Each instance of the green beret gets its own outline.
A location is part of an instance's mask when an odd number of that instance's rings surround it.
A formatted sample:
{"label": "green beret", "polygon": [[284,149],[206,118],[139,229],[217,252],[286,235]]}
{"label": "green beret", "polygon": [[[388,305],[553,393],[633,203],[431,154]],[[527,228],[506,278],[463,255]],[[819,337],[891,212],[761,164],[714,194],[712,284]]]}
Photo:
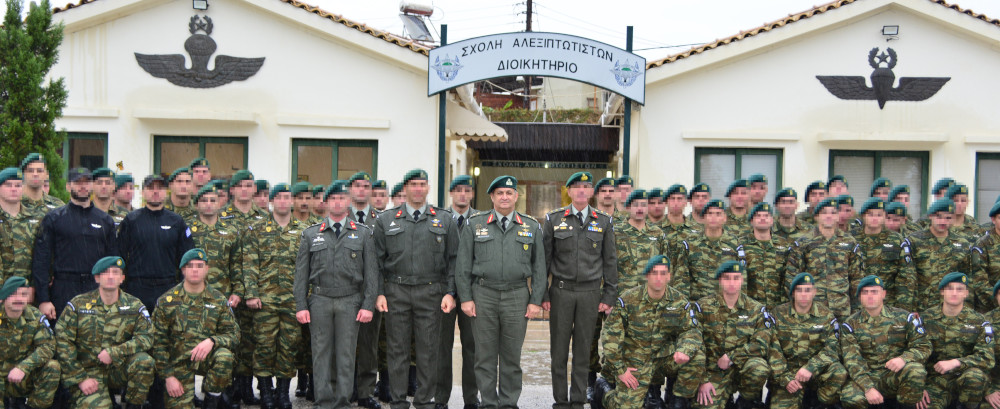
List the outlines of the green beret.
{"label": "green beret", "polygon": [[103,168],[98,168],[92,171],[92,178],[95,179],[105,177],[112,178],[112,180],[115,176],[114,172],[110,168],[102,167]]}
{"label": "green beret", "polygon": [[501,187],[506,188],[516,189],[518,181],[515,177],[507,175],[503,175],[498,177],[491,182],[487,189],[487,194],[491,194],[494,190]]}
{"label": "green beret", "polygon": [[96,276],[102,273],[106,270],[111,267],[117,267],[124,270],[124,262],[121,257],[113,256],[108,256],[100,259],[96,262],[92,269],[91,274]]}
{"label": "green beret", "polygon": [[348,184],[349,185],[358,180],[371,181],[372,179],[370,175],[366,172],[362,171],[358,171],[360,172],[357,172],[349,178],[347,182]]}
{"label": "green beret", "polygon": [[228,189],[230,185],[228,181],[221,179],[216,179],[211,181],[211,182],[217,189],[222,190],[228,190]]}
{"label": "green beret", "polygon": [[906,194],[910,194],[910,189],[908,185],[901,185],[903,184],[894,186],[891,190],[888,197],[889,201],[895,201],[896,197],[901,194],[905,193]]}
{"label": "green beret", "polygon": [[801,284],[810,284],[814,285],[814,277],[808,273],[804,272],[796,275],[791,282],[788,289],[790,298],[793,298],[793,294],[796,287]]}
{"label": "green beret", "polygon": [[993,297],[995,298],[998,291],[1000,291],[1000,280],[998,280],[998,281],[993,287]]}
{"label": "green beret", "polygon": [[660,199],[665,199],[667,196],[663,190],[664,189],[658,188],[653,188],[648,191],[650,201],[651,200],[655,198]]}
{"label": "green beret", "polygon": [[200,157],[191,161],[188,167],[188,168],[193,170],[196,167],[210,167],[209,163],[206,158],[202,157]]}
{"label": "green beret", "polygon": [[273,200],[276,195],[283,192],[287,192],[291,193],[291,186],[286,183],[278,183],[270,190],[269,197],[268,195],[269,200]]}
{"label": "green beret", "polygon": [[114,176],[115,186],[116,190],[120,188],[126,184],[134,183],[134,179],[132,175],[128,173],[119,173]]}
{"label": "green beret", "polygon": [[730,183],[727,189],[724,197],[729,197],[734,189],[740,187],[746,188],[749,187],[748,183],[746,179],[738,179]]}
{"label": "green beret", "polygon": [[766,212],[770,214],[773,214],[772,206],[766,202],[760,202],[755,205],[751,210],[751,211],[747,213],[747,220],[749,221],[753,219],[754,215],[758,212]]}
{"label": "green beret", "polygon": [[649,259],[643,271],[643,276],[648,275],[649,272],[658,265],[662,265],[666,266],[669,271],[670,265],[670,260],[666,256],[662,255],[655,255]]}
{"label": "green beret", "polygon": [[871,286],[878,286],[884,288],[883,282],[878,276],[874,275],[869,275],[861,279],[856,289],[856,297],[860,296],[860,293],[863,288]]}
{"label": "green beret", "polygon": [[405,184],[414,179],[419,180],[428,180],[428,176],[427,172],[421,169],[413,169],[405,174],[401,183],[405,185]]}
{"label": "green beret", "polygon": [[805,196],[807,199],[813,190],[821,190],[826,191],[828,185],[822,181],[814,181],[808,185],[805,191]]}
{"label": "green beret", "polygon": [[890,202],[886,207],[886,214],[890,215],[907,216],[907,210],[904,204],[900,202]]}
{"label": "green beret", "polygon": [[624,203],[625,207],[629,207],[634,200],[638,200],[643,199],[648,200],[649,196],[648,192],[642,189],[635,189],[628,195]]}
{"label": "green beret", "polygon": [[325,192],[326,188],[324,185],[316,185],[311,188],[311,191],[314,196],[318,195],[322,195]]}
{"label": "green beret", "polygon": [[188,264],[191,260],[197,260],[206,261],[206,255],[204,250],[199,248],[194,248],[184,253],[180,262],[179,268],[182,268]]}
{"label": "green beret", "polygon": [[701,192],[709,193],[710,195],[711,191],[709,184],[704,183],[697,183],[689,190],[688,197],[689,201],[693,196],[693,194]]}
{"label": "green beret", "polygon": [[244,169],[238,171],[234,173],[229,182],[230,186],[235,186],[240,182],[246,180],[254,181],[254,175],[248,170]]}
{"label": "green beret", "polygon": [[819,201],[813,210],[813,215],[818,215],[821,210],[826,207],[832,207],[837,210],[838,204],[837,199],[833,198],[824,198],[823,200]]}
{"label": "green beret", "polygon": [[453,191],[456,187],[461,186],[465,186],[474,187],[474,181],[472,177],[468,175],[461,175],[454,177],[449,186],[449,192]]}
{"label": "green beret", "polygon": [[934,194],[942,190],[948,189],[956,183],[954,179],[950,178],[942,178],[936,182],[933,186],[931,193]]}
{"label": "green beret", "polygon": [[667,189],[663,194],[663,198],[665,199],[674,194],[679,194],[686,197],[688,192],[684,185],[680,184],[674,184],[667,188]]}
{"label": "green beret", "polygon": [[787,187],[777,191],[774,199],[776,203],[779,199],[786,197],[790,197],[797,200],[797,192],[793,188]]}
{"label": "green beret", "polygon": [[954,213],[955,207],[954,202],[950,199],[945,198],[933,202],[929,209],[927,213],[929,215],[940,212]]}
{"label": "green beret", "polygon": [[20,168],[23,172],[29,164],[37,161],[45,164],[46,162],[43,156],[39,153],[29,153],[20,163]]}
{"label": "green beret", "polygon": [[372,189],[375,190],[379,189],[382,190],[387,190],[387,184],[385,180],[377,180],[372,183]]}
{"label": "green beret", "polygon": [[342,180],[336,180],[331,183],[324,193],[322,198],[325,202],[328,197],[334,194],[349,194],[348,189],[348,185],[346,181]]}
{"label": "green beret", "polygon": [[964,273],[958,272],[951,272],[944,276],[941,280],[938,287],[939,291],[944,289],[949,283],[958,282],[963,284],[967,286],[969,285],[968,281],[969,281],[968,277]]}
{"label": "green beret", "polygon": [[767,177],[764,175],[759,173],[755,173],[750,176],[747,180],[749,184],[758,183],[767,183]]}
{"label": "green beret", "polygon": [[270,185],[269,181],[261,179],[262,180],[255,180],[256,193],[258,193],[262,191],[266,192],[270,189]]}
{"label": "green beret", "polygon": [[192,198],[193,202],[197,204],[201,197],[208,193],[217,194],[219,189],[213,184],[209,183],[200,188]]}
{"label": "green beret", "polygon": [[1000,213],[1000,201],[997,201],[990,210],[988,214],[990,218],[996,217],[995,216],[999,213]]}
{"label": "green beret", "polygon": [[566,182],[565,186],[569,187],[578,182],[589,183],[593,183],[593,176],[588,172],[576,172],[569,177]]}
{"label": "green beret", "polygon": [[3,285],[0,289],[0,300],[5,300],[11,295],[18,289],[22,287],[28,287],[27,280],[23,277],[15,276],[6,280]]}
{"label": "green beret", "polygon": [[390,197],[394,197],[398,195],[402,192],[403,184],[402,182],[395,184],[392,190],[391,189]]}
{"label": "green beret", "polygon": [[727,261],[723,263],[716,269],[714,277],[715,279],[719,279],[723,274],[728,273],[744,273],[745,269],[746,268],[736,261]]}
{"label": "green beret", "polygon": [[172,173],[168,176],[167,181],[168,183],[172,183],[179,175],[183,173],[188,173],[190,176],[191,172],[190,169],[186,167],[182,167],[177,169]]}
{"label": "green beret", "polygon": [[870,190],[869,196],[874,196],[877,189],[882,188],[891,188],[892,184],[890,180],[884,177],[880,177],[875,180],[872,184]]}
{"label": "green beret", "polygon": [[11,167],[0,171],[0,184],[2,184],[9,180],[23,180],[23,175],[22,171],[18,168]]}
{"label": "green beret", "polygon": [[714,199],[708,201],[701,210],[701,215],[703,215],[711,208],[718,208],[724,211],[726,207],[724,202],[719,199]]}
{"label": "green beret", "polygon": [[838,181],[844,183],[845,186],[849,186],[849,185],[845,176],[841,175],[835,175],[829,179],[827,183],[827,186],[831,185],[833,182]]}
{"label": "green beret", "polygon": [[615,187],[615,183],[614,179],[610,178],[603,178],[598,181],[594,186],[595,190],[597,190],[606,185],[613,187]]}
{"label": "green beret", "polygon": [[311,187],[309,183],[304,181],[301,181],[296,183],[291,186],[290,191],[293,197],[294,197],[301,193],[307,193],[311,194]]}
{"label": "green beret", "polygon": [[945,195],[946,198],[953,199],[955,195],[963,194],[968,195],[968,186],[961,184],[956,184],[950,187],[949,187]]}
{"label": "green beret", "polygon": [[622,185],[634,185],[634,181],[632,177],[628,175],[623,175],[621,176],[615,180],[615,183],[616,187]]}
{"label": "green beret", "polygon": [[870,198],[864,202],[859,210],[859,214],[863,214],[870,210],[876,209],[877,210],[885,210],[885,201],[878,197]]}
{"label": "green beret", "polygon": [[837,202],[838,205],[847,205],[853,207],[854,205],[854,198],[847,194],[842,194],[844,195],[840,195],[835,198]]}

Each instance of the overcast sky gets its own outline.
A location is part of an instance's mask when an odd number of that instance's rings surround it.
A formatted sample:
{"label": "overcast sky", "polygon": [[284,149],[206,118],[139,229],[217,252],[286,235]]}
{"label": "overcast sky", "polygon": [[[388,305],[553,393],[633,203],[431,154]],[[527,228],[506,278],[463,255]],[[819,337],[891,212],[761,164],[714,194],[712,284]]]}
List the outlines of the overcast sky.
{"label": "overcast sky", "polygon": [[[624,48],[626,25],[634,26],[634,49],[648,59],[656,59],[685,50],[693,44],[711,42],[792,14],[804,11],[830,0],[626,0],[536,0],[534,4],[533,31],[549,31],[582,36]],[[419,4],[432,5],[435,11],[431,19],[435,32],[441,24],[448,24],[448,42],[484,35],[525,30],[525,0],[420,0]],[[396,0],[300,0],[373,27],[400,34],[403,30],[399,15],[400,2]],[[953,0],[961,6],[994,18],[1000,18],[1000,0]],[[901,27],[900,34],[905,36],[905,27]]]}

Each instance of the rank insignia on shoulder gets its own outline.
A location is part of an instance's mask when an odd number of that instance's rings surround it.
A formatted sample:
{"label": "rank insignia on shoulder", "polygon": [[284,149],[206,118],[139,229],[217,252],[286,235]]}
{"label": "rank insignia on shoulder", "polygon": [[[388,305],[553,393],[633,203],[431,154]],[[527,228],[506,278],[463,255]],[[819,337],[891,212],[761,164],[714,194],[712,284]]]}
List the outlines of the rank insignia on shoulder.
{"label": "rank insignia on shoulder", "polygon": [[172,302],[172,296],[167,296],[166,298],[166,302]]}

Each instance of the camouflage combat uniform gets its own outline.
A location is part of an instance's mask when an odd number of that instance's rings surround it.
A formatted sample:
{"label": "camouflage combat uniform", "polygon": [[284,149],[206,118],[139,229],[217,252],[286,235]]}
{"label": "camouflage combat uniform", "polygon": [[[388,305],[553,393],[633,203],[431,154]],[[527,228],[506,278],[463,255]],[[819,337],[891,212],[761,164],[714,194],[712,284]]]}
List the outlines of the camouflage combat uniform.
{"label": "camouflage combat uniform", "polygon": [[[703,297],[695,306],[701,308],[695,315],[702,328],[707,371],[701,375],[700,383],[711,382],[717,392],[717,396],[709,407],[714,409],[723,408],[731,396],[737,392],[747,400],[760,400],[765,382],[772,375],[767,360],[767,352],[772,336],[773,319],[762,304],[741,293],[733,309],[728,308],[722,295],[716,290],[716,294]],[[723,355],[727,355],[733,364],[726,370],[720,369],[717,362]],[[694,407],[706,407],[694,402]]]}
{"label": "camouflage combat uniform", "polygon": [[747,295],[757,301],[771,307],[778,305],[787,299],[787,286],[784,285],[785,279],[786,260],[791,247],[792,242],[788,239],[772,236],[771,240],[764,241],[756,239],[751,233],[744,238],[737,250],[741,264],[747,267],[745,281]]}
{"label": "camouflage combat uniform", "polygon": [[802,219],[797,217],[796,218],[793,227],[786,227],[781,225],[776,218],[772,227],[772,237],[779,237],[793,241],[803,237],[811,231],[812,226]]}
{"label": "camouflage combat uniform", "polygon": [[[865,268],[863,276],[876,275],[884,281],[884,286],[886,291],[885,304],[908,311],[914,311],[916,273],[909,246],[902,236],[887,229],[883,229],[880,233],[873,235],[866,235],[863,231],[855,236]],[[855,309],[859,307],[856,302],[851,306]]]}
{"label": "camouflage combat uniform", "polygon": [[[127,396],[122,398],[133,405],[142,405],[153,382],[155,365],[149,353],[152,346],[152,327],[150,315],[139,299],[119,290],[119,300],[114,304],[106,306],[101,300],[99,289],[73,297],[60,316],[56,328],[60,363],[63,374],[62,383],[73,395],[74,407],[87,408],[112,408],[112,398],[106,393],[101,393],[109,388],[127,387]],[[98,392],[85,397],[77,385],[89,378],[94,378],[98,383]],[[103,349],[107,351],[113,361],[110,366],[102,364],[97,357]]]}
{"label": "camouflage combat uniform", "polygon": [[[746,214],[741,216],[733,213],[730,207],[726,207],[725,213],[727,220],[724,227],[733,234],[737,236],[741,236],[749,232],[752,232],[752,228]],[[747,208],[748,212],[751,209]]]}
{"label": "camouflage combat uniform", "polygon": [[814,226],[816,222],[815,221],[815,216],[811,207],[807,209],[802,211],[796,214],[796,219],[804,223],[808,226]]}
{"label": "camouflage combat uniform", "polygon": [[682,242],[675,255],[667,255],[671,258],[672,274],[671,285],[694,300],[717,293],[717,280],[713,279],[714,272],[719,265],[726,261],[738,261],[738,255],[736,250],[739,246],[737,238],[725,231],[721,237],[712,239],[706,236],[703,232],[695,236],[690,237]]}
{"label": "camouflage combat uniform", "polygon": [[190,221],[198,216],[196,205],[193,201],[186,207],[178,207],[174,205],[169,197],[164,201],[164,209],[172,211],[176,213],[180,216],[187,222],[190,223]]}
{"label": "camouflage combat uniform", "polygon": [[989,229],[984,229],[982,225],[980,225],[972,215],[965,215],[964,222],[961,226],[954,226],[950,228],[951,233],[965,236],[968,241],[974,242],[985,233]]}
{"label": "camouflage combat uniform", "polygon": [[[839,355],[838,334],[839,326],[837,320],[828,308],[815,302],[807,314],[799,314],[794,308],[794,301],[783,304],[771,309],[775,323],[768,361],[773,373],[768,390],[775,392],[771,402],[771,409],[793,409],[807,406],[809,402],[803,402],[806,388],[816,391],[820,404],[831,405],[838,401],[841,388],[847,379],[847,371],[841,363]],[[786,386],[795,379],[796,373],[803,368],[812,373],[810,380],[802,385],[803,389],[793,395],[787,391]]]}
{"label": "camouflage combat uniform", "polygon": [[[255,311],[247,307],[244,301],[233,309],[240,331],[239,345],[233,349],[236,359],[235,367],[233,372],[234,376],[247,377],[252,376],[253,372],[252,366],[256,340],[254,333],[254,317]],[[219,213],[219,221],[223,222],[239,234],[238,244],[242,249],[242,241],[244,236],[249,230],[250,225],[267,219],[269,215],[267,211],[258,207],[254,203],[248,213],[241,213],[234,204],[230,203]],[[239,271],[244,272],[242,257],[231,268],[238,266]]]}
{"label": "camouflage combat uniform", "polygon": [[645,280],[642,272],[648,260],[655,255],[667,255],[666,241],[663,231],[654,224],[647,222],[645,228],[640,231],[626,221],[614,226],[614,235],[617,252],[618,295],[629,289],[640,285]]}
{"label": "camouflage combat uniform", "polygon": [[[16,398],[27,397],[27,405],[36,408],[47,408],[51,406],[60,380],[60,366],[55,358],[56,342],[51,326],[43,314],[35,307],[27,306],[20,317],[13,319],[7,317],[0,303],[0,394],[5,398]],[[15,366],[27,374],[20,383],[14,384],[8,381],[8,374]]]}
{"label": "camouflage combat uniform", "polygon": [[975,306],[977,311],[988,311],[993,304],[992,299],[982,299],[983,295],[988,294],[990,290],[986,289],[986,278],[978,276],[972,267],[972,243],[963,236],[951,233],[946,238],[936,238],[927,228],[911,235],[907,240],[912,253],[916,272],[914,282],[916,291],[914,311],[922,311],[928,309],[941,298],[937,291],[937,285],[945,275],[951,272],[962,272],[968,275],[971,282],[969,289],[970,298],[966,300],[967,304]]}
{"label": "camouflage combat uniform", "polygon": [[978,290],[982,292],[976,295],[976,299],[980,301],[980,307],[985,310],[988,306],[991,310],[996,304],[989,287],[1000,279],[1000,240],[997,239],[997,233],[995,229],[992,229],[977,240],[971,251],[972,261],[972,276],[979,280],[985,280],[987,284]]}
{"label": "camouflage combat uniform", "polygon": [[[995,393],[1000,393],[1000,365],[994,365],[988,374],[989,376],[989,381],[983,389],[986,396]],[[984,315],[986,320],[992,323],[1000,322],[1000,308],[996,308]],[[993,339],[990,345],[992,346],[994,357],[1000,356],[1000,343]],[[980,408],[986,409],[984,405]]]}
{"label": "camouflage combat uniform", "polygon": [[41,223],[43,216],[29,211],[22,205],[21,210],[17,216],[12,216],[0,208],[0,283],[14,276],[25,277],[30,283],[32,280],[31,267],[34,245]]}
{"label": "camouflage combat uniform", "polygon": [[45,194],[42,200],[36,201],[30,199],[26,196],[23,196],[21,200],[22,210],[27,210],[32,213],[43,215],[57,208],[66,205],[63,201],[51,195]]}
{"label": "camouflage combat uniform", "polygon": [[111,217],[114,222],[116,229],[121,223],[125,218],[130,211],[127,209],[116,204],[112,204],[107,213]]}
{"label": "camouflage combat uniform", "polygon": [[[994,366],[994,345],[992,327],[983,315],[966,306],[956,317],[948,317],[943,314],[942,304],[920,313],[927,336],[933,345],[932,352],[926,362],[925,368],[926,372],[925,388],[930,398],[929,409],[944,409],[954,400],[973,407],[983,399],[989,380],[987,375]],[[957,359],[962,363],[959,367],[942,375],[935,371],[934,366],[938,361]]]}
{"label": "camouflage combat uniform", "polygon": [[859,247],[854,238],[838,230],[827,240],[816,227],[812,232],[795,242],[789,254],[784,284],[785,288],[799,272],[807,272],[815,276],[817,293],[815,300],[827,307],[841,320],[851,314],[851,297],[857,284],[864,276],[864,266]]}

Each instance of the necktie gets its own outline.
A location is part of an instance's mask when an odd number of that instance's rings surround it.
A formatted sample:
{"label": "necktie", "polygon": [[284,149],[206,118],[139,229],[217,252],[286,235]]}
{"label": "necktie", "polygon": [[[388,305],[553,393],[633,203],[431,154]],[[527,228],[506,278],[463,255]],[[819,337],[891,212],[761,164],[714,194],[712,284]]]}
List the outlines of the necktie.
{"label": "necktie", "polygon": [[584,224],[583,213],[581,212],[577,212],[576,215],[581,226]]}
{"label": "necktie", "polygon": [[464,219],[464,215],[460,215],[457,220],[457,224],[460,229],[461,227],[462,226],[463,226],[465,218]]}
{"label": "necktie", "polygon": [[364,219],[365,214],[364,211],[359,211],[358,210],[357,215],[358,222],[363,224],[365,222]]}
{"label": "necktie", "polygon": [[505,215],[503,218],[502,216],[501,223],[502,231],[504,231],[505,232],[507,227],[508,219]]}
{"label": "necktie", "polygon": [[339,238],[341,231],[341,227],[342,227],[341,223],[335,223],[333,227],[334,227],[335,231],[335,236]]}
{"label": "necktie", "polygon": [[421,214],[419,210],[415,210],[413,214],[414,221],[418,219],[420,214]]}

